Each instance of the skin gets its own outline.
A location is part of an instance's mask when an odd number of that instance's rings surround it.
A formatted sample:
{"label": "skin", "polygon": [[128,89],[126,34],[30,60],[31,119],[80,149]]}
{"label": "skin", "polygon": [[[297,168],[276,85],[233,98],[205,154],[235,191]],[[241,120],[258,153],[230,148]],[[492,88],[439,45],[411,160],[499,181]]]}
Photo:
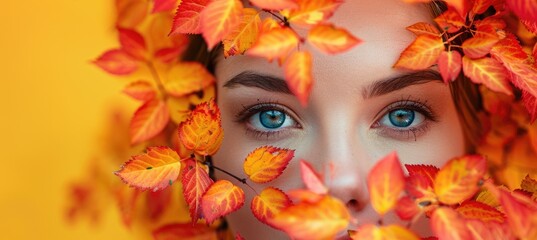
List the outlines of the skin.
{"label": "skin", "polygon": [[[315,83],[306,108],[302,107],[296,98],[291,94],[244,85],[240,79],[231,84],[227,82],[244,71],[284,79],[283,70],[275,63],[269,64],[266,60],[247,56],[240,56],[219,60],[216,68],[218,104],[222,113],[222,123],[225,133],[222,147],[213,158],[214,164],[240,177],[244,177],[243,162],[248,153],[258,147],[266,145],[295,149],[295,156],[283,174],[275,181],[265,184],[249,183],[258,193],[268,186],[275,186],[285,191],[303,187],[300,177],[298,165],[300,159],[308,160],[318,171],[325,172],[330,193],[347,204],[350,212],[359,224],[376,222],[379,218],[369,203],[366,180],[367,174],[378,160],[395,150],[403,164],[429,164],[441,166],[449,159],[464,154],[464,141],[462,130],[448,86],[432,77],[409,77],[424,80],[400,89],[380,94],[370,94],[372,86],[381,82],[398,81],[389,79],[410,73],[392,68],[399,55],[415,37],[404,28],[419,21],[431,22],[430,12],[422,5],[406,4],[399,0],[346,1],[330,20],[337,26],[343,27],[365,42],[345,53],[330,57],[312,49],[314,60],[313,64]],[[227,179],[244,189],[246,196],[245,206],[240,210],[231,214],[227,218],[232,230],[239,233],[247,239],[286,239],[285,234],[258,222],[250,212],[250,201],[256,194],[241,183],[218,171],[215,176],[219,179]],[[240,112],[253,105],[270,102],[290,113],[285,119],[294,118],[296,123],[271,132],[258,134],[252,133],[260,123],[257,115],[240,122],[236,118]],[[421,114],[423,121],[415,119],[416,127],[413,131],[400,132],[383,117],[395,108],[407,108],[409,103],[426,108],[434,113],[434,121]],[[329,163],[334,167],[333,178],[328,175]],[[414,228],[423,229],[422,224],[417,223]],[[385,222],[393,222],[392,217],[388,216]],[[348,229],[357,229],[354,225]]]}

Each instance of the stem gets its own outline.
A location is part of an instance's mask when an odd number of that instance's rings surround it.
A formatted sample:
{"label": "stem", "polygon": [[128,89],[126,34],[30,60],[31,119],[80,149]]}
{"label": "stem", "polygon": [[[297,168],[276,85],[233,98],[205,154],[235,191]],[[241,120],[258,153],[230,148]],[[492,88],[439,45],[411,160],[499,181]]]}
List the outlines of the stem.
{"label": "stem", "polygon": [[167,96],[167,95],[162,82],[158,73],[155,67],[151,61],[147,61],[146,63],[151,74],[157,85],[158,90],[159,90],[164,97],[165,99]]}
{"label": "stem", "polygon": [[274,17],[276,18],[284,24],[284,25],[288,23],[287,22],[285,19],[269,10],[262,10],[270,14]]}
{"label": "stem", "polygon": [[230,176],[240,182],[244,184],[250,188],[256,195],[258,195],[257,191],[251,186],[247,183],[247,179],[245,178],[240,178],[233,174],[223,169],[218,167],[207,161],[203,163],[208,166],[210,168],[212,168],[222,172]]}

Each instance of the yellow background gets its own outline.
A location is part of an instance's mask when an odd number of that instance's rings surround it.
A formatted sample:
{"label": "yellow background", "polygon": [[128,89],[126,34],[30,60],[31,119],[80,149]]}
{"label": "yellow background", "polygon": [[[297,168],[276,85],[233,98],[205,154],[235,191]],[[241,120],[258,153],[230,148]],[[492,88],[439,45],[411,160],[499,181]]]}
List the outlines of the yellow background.
{"label": "yellow background", "polygon": [[108,75],[89,63],[105,50],[117,46],[116,33],[113,28],[113,0],[92,0],[88,1],[68,0],[26,0],[22,1],[4,1],[0,20],[1,73],[0,116],[1,156],[0,189],[1,239],[129,239],[128,231],[122,227],[116,209],[110,206],[100,224],[93,226],[87,220],[68,225],[63,214],[67,203],[67,184],[83,175],[98,135],[101,130],[111,104],[119,99],[122,83],[118,79]]}

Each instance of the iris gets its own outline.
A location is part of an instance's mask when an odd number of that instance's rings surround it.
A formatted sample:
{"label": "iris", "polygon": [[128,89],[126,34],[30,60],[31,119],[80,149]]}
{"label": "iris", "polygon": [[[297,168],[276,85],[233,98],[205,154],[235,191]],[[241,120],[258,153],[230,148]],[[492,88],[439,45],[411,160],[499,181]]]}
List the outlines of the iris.
{"label": "iris", "polygon": [[282,126],[284,123],[286,118],[286,114],[284,112],[275,110],[270,110],[266,111],[263,111],[259,113],[259,119],[262,125],[267,128],[272,129],[278,128]]}
{"label": "iris", "polygon": [[410,126],[413,122],[415,118],[415,113],[413,110],[405,109],[396,109],[398,110],[391,111],[389,114],[389,119],[392,124],[397,127],[401,127],[402,128]]}

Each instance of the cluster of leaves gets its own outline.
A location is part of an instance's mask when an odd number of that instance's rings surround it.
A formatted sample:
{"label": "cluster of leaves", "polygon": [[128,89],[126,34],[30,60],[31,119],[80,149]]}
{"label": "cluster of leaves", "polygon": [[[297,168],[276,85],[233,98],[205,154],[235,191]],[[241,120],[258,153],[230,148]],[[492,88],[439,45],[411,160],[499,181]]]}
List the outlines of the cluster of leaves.
{"label": "cluster of leaves", "polygon": [[[427,69],[436,63],[443,79],[446,83],[457,79],[461,71],[474,83],[486,85],[490,90],[512,95],[512,84],[521,90],[524,103],[531,116],[531,122],[537,118],[537,63],[535,59],[537,55],[537,43],[533,48],[533,52],[526,52],[513,34],[506,31],[507,24],[503,19],[507,14],[514,13],[532,34],[537,34],[537,2],[529,0],[449,0],[445,2],[449,8],[434,20],[437,26],[422,21],[406,28],[418,36],[402,53],[394,67],[415,70]],[[408,2],[431,2],[431,0],[404,0]]]}
{"label": "cluster of leaves", "polygon": [[[178,7],[171,32],[172,36],[178,34],[202,34],[210,49],[223,41],[224,56],[227,57],[239,54],[244,54],[266,58],[269,61],[277,60],[279,64],[283,66],[286,80],[291,90],[298,98],[302,104],[306,105],[313,84],[312,67],[312,56],[310,52],[301,48],[302,44],[308,43],[316,49],[327,54],[336,54],[346,51],[362,42],[346,30],[337,27],[327,21],[341,4],[342,0],[323,0],[319,1],[299,0],[287,0],[271,1],[251,0],[252,7],[244,7],[241,0],[183,0]],[[298,26],[308,30],[306,37],[301,37],[292,26]]]}

